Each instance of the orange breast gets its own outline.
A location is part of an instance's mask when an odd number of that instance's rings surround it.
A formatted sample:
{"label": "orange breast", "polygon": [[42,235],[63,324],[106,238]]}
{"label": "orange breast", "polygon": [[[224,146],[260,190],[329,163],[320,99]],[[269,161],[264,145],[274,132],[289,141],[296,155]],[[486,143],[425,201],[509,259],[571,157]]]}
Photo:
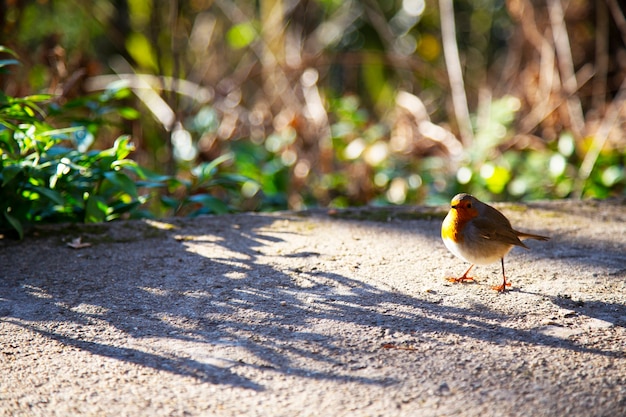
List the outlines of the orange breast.
{"label": "orange breast", "polygon": [[473,209],[467,209],[461,210],[452,208],[448,213],[442,225],[441,235],[444,240],[450,240],[459,243],[464,241],[463,230],[469,220],[477,216],[478,213]]}

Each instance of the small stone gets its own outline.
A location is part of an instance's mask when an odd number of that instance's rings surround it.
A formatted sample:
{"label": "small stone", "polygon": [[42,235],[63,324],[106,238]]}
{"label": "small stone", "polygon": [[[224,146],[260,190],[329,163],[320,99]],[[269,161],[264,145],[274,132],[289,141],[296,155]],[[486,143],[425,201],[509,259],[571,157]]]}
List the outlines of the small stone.
{"label": "small stone", "polygon": [[592,318],[587,322],[587,326],[592,329],[597,329],[610,328],[615,326],[613,322],[606,320],[605,320],[598,318]]}

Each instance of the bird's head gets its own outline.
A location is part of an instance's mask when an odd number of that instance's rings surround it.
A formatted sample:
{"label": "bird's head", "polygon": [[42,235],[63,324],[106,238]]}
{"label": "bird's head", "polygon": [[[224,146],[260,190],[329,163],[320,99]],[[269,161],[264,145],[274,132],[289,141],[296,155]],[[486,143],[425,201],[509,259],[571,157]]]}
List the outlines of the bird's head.
{"label": "bird's head", "polygon": [[468,220],[478,216],[481,208],[482,203],[476,198],[469,194],[461,193],[463,194],[457,194],[451,201],[451,212],[457,217],[463,220]]}

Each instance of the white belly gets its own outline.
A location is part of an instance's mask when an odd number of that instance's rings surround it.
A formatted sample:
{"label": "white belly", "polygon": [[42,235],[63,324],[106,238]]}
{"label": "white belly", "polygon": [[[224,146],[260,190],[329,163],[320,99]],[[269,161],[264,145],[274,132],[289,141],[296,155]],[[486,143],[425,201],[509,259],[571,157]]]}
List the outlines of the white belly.
{"label": "white belly", "polygon": [[450,239],[443,239],[444,243],[448,250],[458,257],[472,264],[490,264],[498,261],[506,255],[511,250],[512,246],[498,242],[491,241],[483,239],[481,242],[468,245],[466,240],[465,244],[459,244]]}

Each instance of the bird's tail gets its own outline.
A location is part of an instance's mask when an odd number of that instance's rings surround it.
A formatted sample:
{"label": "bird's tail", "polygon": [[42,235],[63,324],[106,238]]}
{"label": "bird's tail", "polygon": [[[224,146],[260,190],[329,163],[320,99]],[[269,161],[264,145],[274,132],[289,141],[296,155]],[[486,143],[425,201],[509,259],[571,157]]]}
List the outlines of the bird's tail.
{"label": "bird's tail", "polygon": [[544,241],[547,241],[551,238],[545,236],[527,233],[521,232],[516,231],[517,236],[521,239],[532,239]]}

